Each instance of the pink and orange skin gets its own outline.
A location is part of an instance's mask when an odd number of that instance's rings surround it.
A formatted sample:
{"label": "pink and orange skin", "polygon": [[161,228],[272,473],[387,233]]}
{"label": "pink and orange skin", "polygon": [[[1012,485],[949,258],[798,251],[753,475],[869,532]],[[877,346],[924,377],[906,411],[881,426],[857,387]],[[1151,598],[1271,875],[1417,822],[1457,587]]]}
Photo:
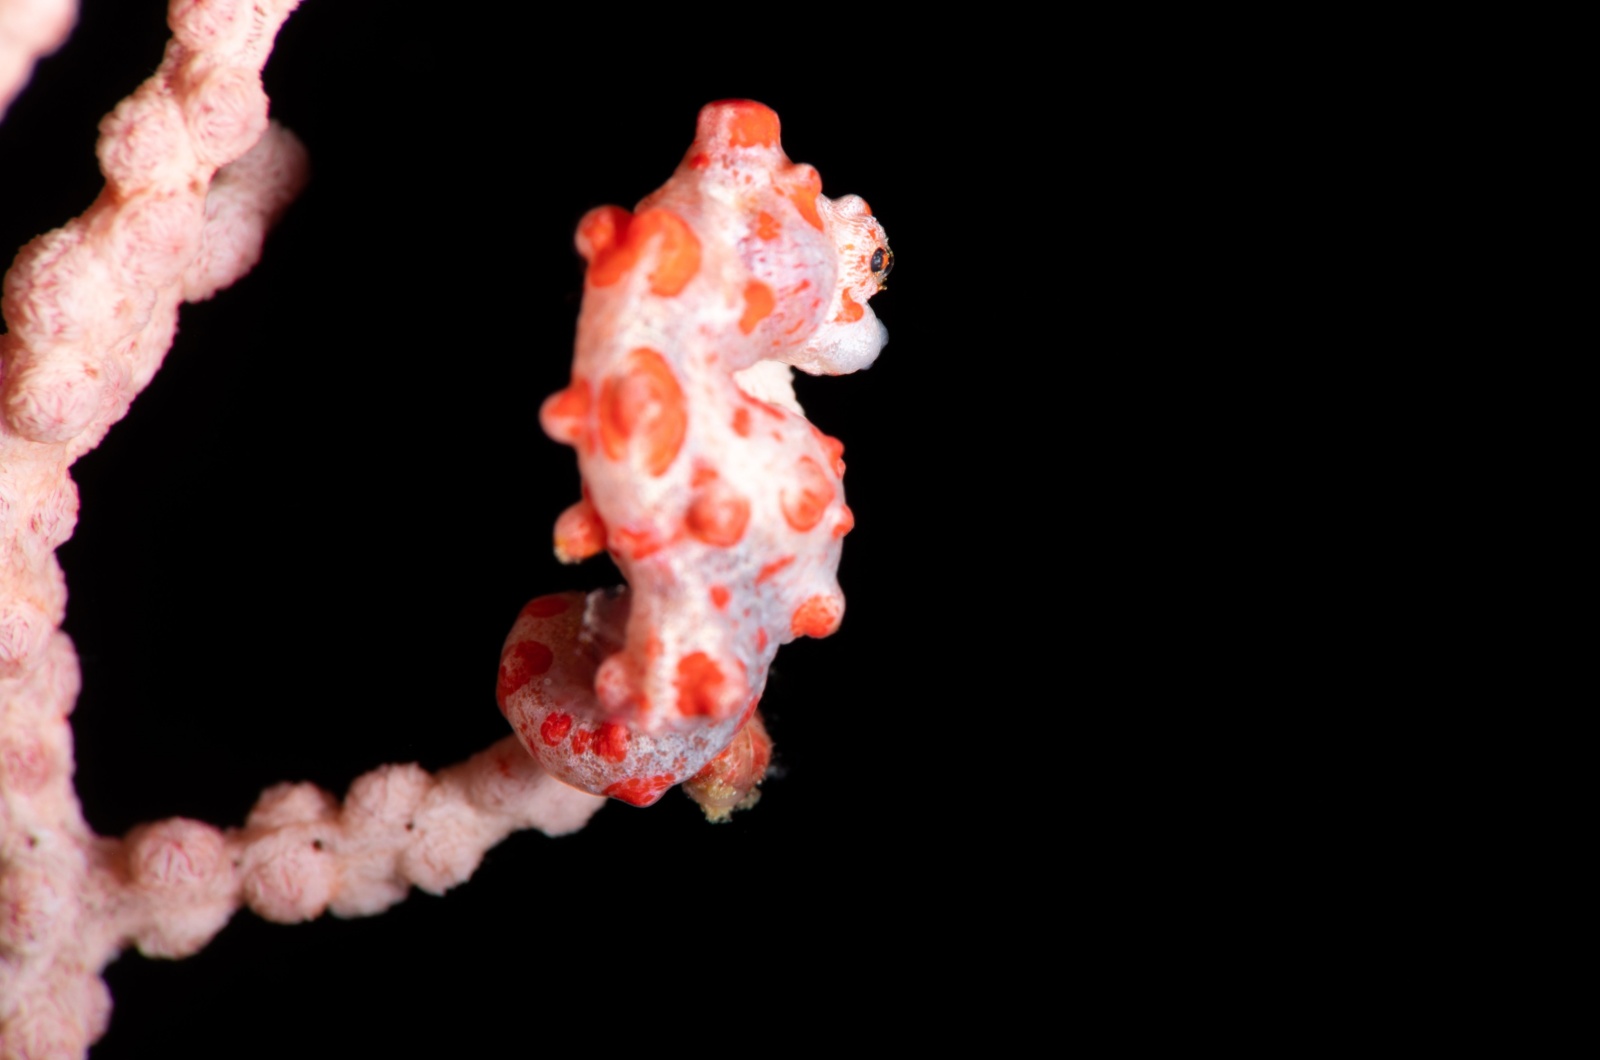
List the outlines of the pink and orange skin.
{"label": "pink and orange skin", "polygon": [[539,596],[523,608],[503,648],[496,698],[524,745],[553,775],[584,790],[645,807],[681,781],[714,820],[753,801],[772,749],[756,709],[777,648],[799,636],[827,637],[838,628],[845,605],[836,577],[843,537],[854,523],[843,493],[843,445],[808,423],[794,398],[789,365],[812,374],[842,374],[870,365],[888,337],[866,302],[883,287],[892,259],[883,230],[860,197],[826,198],[816,169],[789,161],[780,144],[778,115],[758,102],[725,100],[702,108],[694,142],[670,180],[630,212],[612,205],[591,210],[579,223],[576,246],[588,264],[571,383],[544,402],[540,422],[550,437],[576,449],[584,496],[555,522],[555,550],[568,563],[608,550],[630,585],[619,590]]}

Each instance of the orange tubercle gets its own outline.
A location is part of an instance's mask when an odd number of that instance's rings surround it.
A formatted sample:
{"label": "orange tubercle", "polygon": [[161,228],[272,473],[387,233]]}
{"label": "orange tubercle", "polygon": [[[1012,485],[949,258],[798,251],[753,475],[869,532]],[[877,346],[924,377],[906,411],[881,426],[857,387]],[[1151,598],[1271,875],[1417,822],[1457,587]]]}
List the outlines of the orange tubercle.
{"label": "orange tubercle", "polygon": [[695,652],[680,659],[677,668],[678,711],[685,717],[700,716],[717,716],[721,714],[720,690],[725,678],[721,669],[705,652]]}
{"label": "orange tubercle", "polygon": [[791,630],[796,636],[825,637],[836,631],[842,619],[843,608],[842,601],[838,597],[829,595],[816,595],[809,598],[796,609],[791,619]]}
{"label": "orange tubercle", "polygon": [[618,527],[612,534],[612,547],[622,554],[633,559],[641,559],[661,550],[666,543],[657,537],[651,528],[636,529],[625,527]]}
{"label": "orange tubercle", "polygon": [[712,106],[722,106],[730,112],[727,126],[730,145],[735,147],[776,146],[780,138],[780,122],[776,113],[764,105],[753,101],[739,100],[723,102]]}
{"label": "orange tubercle", "polygon": [[844,446],[840,440],[821,431],[813,426],[813,432],[823,448],[836,476],[842,478],[846,469],[846,465],[842,458]]}
{"label": "orange tubercle", "polygon": [[775,305],[774,295],[770,287],[759,281],[751,281],[744,290],[745,309],[739,324],[740,331],[747,335],[753,331],[760,321],[770,315]]}
{"label": "orange tubercle", "polygon": [[603,723],[595,734],[592,750],[595,755],[613,763],[619,763],[626,759],[630,734],[626,727],[619,723],[608,721]]}
{"label": "orange tubercle", "polygon": [[619,372],[607,377],[602,384],[599,401],[599,430],[603,450],[612,460],[621,459],[628,450],[630,438],[638,437],[643,448],[642,456],[645,470],[654,477],[663,474],[677,456],[686,435],[688,417],[683,391],[665,358],[658,351],[640,346],[629,355]]}
{"label": "orange tubercle", "polygon": [[616,206],[603,206],[589,212],[579,224],[578,248],[589,264],[586,276],[587,282],[598,287],[605,287],[615,283],[632,270],[639,257],[641,245],[637,239],[629,238],[635,217],[628,211]]}
{"label": "orange tubercle", "polygon": [[810,457],[802,457],[798,463],[795,485],[780,492],[780,504],[785,520],[794,529],[802,532],[810,530],[818,524],[835,495],[835,490],[821,466]]}
{"label": "orange tubercle", "polygon": [[651,292],[666,297],[677,296],[699,270],[701,255],[699,240],[685,222],[676,214],[664,209],[654,208],[643,212],[636,219],[630,234],[630,239],[636,234],[641,245],[654,235],[660,234],[663,239],[657,266],[650,276]]}
{"label": "orange tubercle", "polygon": [[852,323],[861,319],[864,314],[864,308],[853,299],[849,291],[841,292],[842,308],[835,322]]}
{"label": "orange tubercle", "polygon": [[571,729],[573,721],[571,716],[564,713],[557,712],[548,715],[540,725],[540,737],[547,746],[556,746],[566,737]]}
{"label": "orange tubercle", "polygon": [[832,532],[834,537],[843,537],[853,529],[855,524],[853,513],[848,505],[840,505],[840,517]]}
{"label": "orange tubercle", "polygon": [[658,235],[662,237],[655,268],[650,277],[651,291],[665,298],[679,294],[699,270],[701,253],[699,240],[683,219],[669,210],[653,208],[634,216],[619,207],[607,206],[590,211],[580,223],[578,244],[580,251],[590,261],[587,277],[589,283],[601,287],[614,284],[633,269],[650,240]]}
{"label": "orange tubercle", "polygon": [[590,386],[585,379],[574,377],[570,385],[547,398],[541,407],[540,416],[541,426],[553,440],[571,445],[579,444],[587,432],[586,424],[591,402]]}
{"label": "orange tubercle", "polygon": [[554,530],[554,552],[559,561],[566,564],[576,563],[599,553],[605,548],[606,528],[598,512],[588,500],[584,498],[561,513],[556,522]]}
{"label": "orange tubercle", "polygon": [[816,200],[822,189],[821,176],[814,167],[802,164],[793,167],[788,183],[782,190],[795,206],[803,218],[813,227],[820,231],[825,228],[816,207]]}
{"label": "orange tubercle", "polygon": [[[577,237],[577,243],[580,253],[591,265],[614,250],[624,239],[632,219],[631,212],[618,206],[606,205],[591,210],[580,220]],[[602,286],[612,282],[632,265],[630,261],[627,267],[608,279],[597,279],[591,267],[590,280]]]}
{"label": "orange tubercle", "polygon": [[738,543],[743,536],[750,517],[750,502],[719,478],[708,483],[695,494],[685,520],[685,526],[694,537],[707,544],[720,547],[729,547]]}

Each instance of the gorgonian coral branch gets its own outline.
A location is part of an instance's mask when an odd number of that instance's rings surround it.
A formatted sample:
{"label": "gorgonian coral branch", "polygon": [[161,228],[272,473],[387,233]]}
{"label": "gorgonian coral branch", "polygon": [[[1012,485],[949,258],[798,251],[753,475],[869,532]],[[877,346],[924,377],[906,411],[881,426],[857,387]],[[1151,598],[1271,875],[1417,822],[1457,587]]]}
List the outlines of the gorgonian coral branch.
{"label": "gorgonian coral branch", "polygon": [[54,51],[64,42],[74,23],[77,9],[76,0],[0,0],[0,121],[4,118],[10,103],[27,82],[37,59]]}
{"label": "gorgonian coral branch", "polygon": [[[103,121],[97,150],[107,185],[84,215],[24,246],[6,276],[0,304],[8,330],[0,339],[0,1056],[72,1055],[103,1031],[110,1003],[96,973],[129,939],[120,915],[165,880],[120,863],[119,843],[92,835],[71,788],[71,734],[66,721],[79,687],[76,657],[59,627],[67,593],[53,550],[71,535],[78,507],[69,464],[97,444],[154,374],[170,344],[180,302],[205,298],[245,273],[257,259],[265,232],[306,180],[305,152],[291,134],[270,125],[259,75],[275,34],[296,0],[263,3],[174,0],[168,15],[174,35],[158,71]],[[178,860],[201,866],[213,844],[195,837]]]}

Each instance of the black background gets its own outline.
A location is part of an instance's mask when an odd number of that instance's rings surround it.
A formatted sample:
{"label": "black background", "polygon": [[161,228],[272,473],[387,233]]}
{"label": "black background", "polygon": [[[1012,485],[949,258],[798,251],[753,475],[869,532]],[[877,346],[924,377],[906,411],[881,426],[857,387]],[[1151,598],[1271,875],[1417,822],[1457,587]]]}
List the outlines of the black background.
{"label": "black background", "polygon": [[[79,790],[90,826],[108,835],[169,815],[237,825],[266,785],[307,779],[336,792],[381,762],[448,766],[504,735],[491,693],[500,644],[520,604],[538,593],[615,583],[607,559],[563,569],[550,555],[551,522],[578,494],[575,460],[538,430],[538,404],[566,380],[583,275],[570,236],[587,208],[632,203],[664,182],[690,142],[698,106],[716,98],[755,97],[779,112],[788,155],[819,167],[827,195],[863,194],[885,226],[898,258],[890,289],[872,302],[892,336],[877,365],[854,377],[798,381],[810,418],[846,444],[848,498],[857,518],[840,570],[849,612],[837,636],[783,649],[762,702],[779,754],[760,806],[714,828],[677,792],[647,811],[611,804],[575,837],[515,836],[490,853],[474,879],[443,899],[417,894],[379,918],[279,927],[242,912],[200,956],[169,963],[126,954],[107,970],[117,1007],[96,1057],[302,1055],[534,1047],[547,1020],[595,1028],[748,1005],[786,1020],[825,1002],[831,1018],[876,1010],[879,984],[937,976],[955,939],[996,925],[969,912],[953,872],[985,864],[989,823],[1007,811],[1006,758],[1054,737],[972,698],[1018,649],[1042,647],[985,587],[1027,575],[1016,547],[1059,549],[1068,528],[1038,520],[984,468],[1019,456],[1051,491],[1050,449],[1011,452],[1010,396],[1033,385],[1001,330],[1014,284],[1064,306],[1056,276],[1016,275],[1013,250],[1069,236],[1058,205],[1065,175],[1025,154],[1036,126],[1024,93],[971,71],[972,37],[897,51],[867,16],[801,19],[779,29],[722,24],[706,36],[603,24],[577,39],[530,14],[502,17],[470,4],[453,23],[435,5],[309,0],[287,22],[264,76],[275,115],[308,144],[314,175],[249,276],[207,304],[184,307],[173,352],[125,421],[73,469],[82,497],[78,531],[60,553],[71,591],[66,625],[83,660],[84,688],[75,715]],[[0,246],[13,247],[82,211],[101,186],[93,152],[97,121],[158,65],[166,33],[161,2],[89,2],[69,45],[42,65],[0,129]],[[1050,325],[1025,353],[1048,362],[1062,342]],[[1005,930],[1037,931],[1029,916],[1009,910]]]}

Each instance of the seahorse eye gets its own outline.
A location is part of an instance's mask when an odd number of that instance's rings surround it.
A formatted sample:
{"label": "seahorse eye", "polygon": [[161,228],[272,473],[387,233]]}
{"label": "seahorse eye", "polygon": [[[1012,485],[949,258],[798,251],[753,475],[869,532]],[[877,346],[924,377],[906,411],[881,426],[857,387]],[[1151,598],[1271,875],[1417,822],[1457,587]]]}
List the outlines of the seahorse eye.
{"label": "seahorse eye", "polygon": [[878,281],[881,290],[885,286],[887,278],[893,267],[894,257],[892,252],[886,248],[877,248],[870,259],[870,268]]}

